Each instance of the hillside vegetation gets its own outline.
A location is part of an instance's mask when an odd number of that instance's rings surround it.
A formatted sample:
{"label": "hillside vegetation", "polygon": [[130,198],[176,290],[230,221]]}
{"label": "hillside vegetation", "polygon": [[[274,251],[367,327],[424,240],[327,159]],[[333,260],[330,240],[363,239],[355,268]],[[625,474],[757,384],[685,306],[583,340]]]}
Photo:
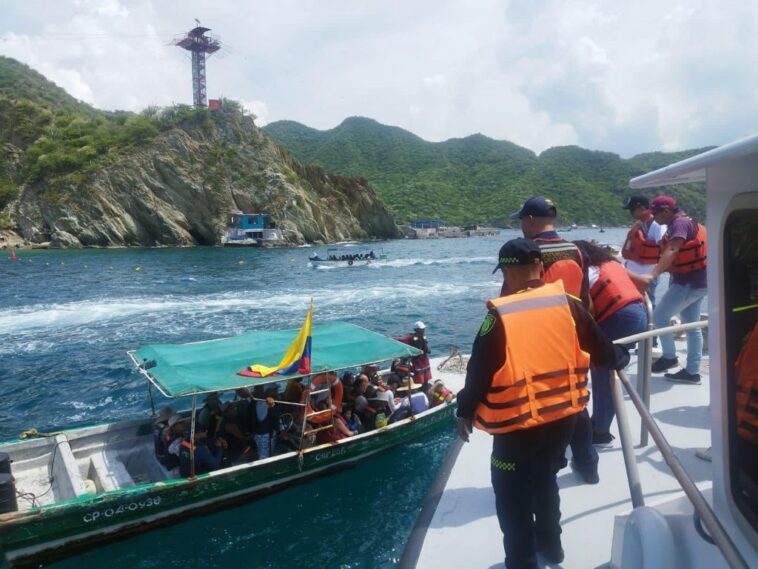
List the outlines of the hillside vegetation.
{"label": "hillside vegetation", "polygon": [[[350,117],[333,130],[320,131],[292,121],[279,121],[264,127],[264,132],[302,162],[316,164],[343,175],[363,176],[374,186],[385,203],[398,220],[406,222],[429,217],[439,217],[451,224],[479,223],[509,225],[508,215],[519,208],[525,199],[535,194],[543,194],[555,199],[562,223],[617,225],[629,223],[628,214],[619,207],[632,192],[627,186],[630,178],[701,152],[706,149],[697,149],[676,153],[647,153],[626,160],[613,153],[587,150],[576,146],[553,147],[538,155],[527,149],[506,141],[498,141],[479,134],[437,143],[428,142],[400,128],[383,125],[368,118]],[[705,193],[702,185],[692,184],[665,189],[677,196],[687,210],[702,219],[705,209]],[[645,191],[652,197],[656,191]]]}
{"label": "hillside vegetation", "polygon": [[0,228],[30,242],[48,242],[61,247],[182,244],[219,244],[231,210],[269,213],[291,243],[399,236],[398,229],[366,180],[329,174],[317,166],[303,166],[263,134],[237,102],[223,99],[220,110],[198,109],[181,104],[166,108],[149,107],[139,114],[101,111],[75,99],[35,71],[13,59],[0,57]]}

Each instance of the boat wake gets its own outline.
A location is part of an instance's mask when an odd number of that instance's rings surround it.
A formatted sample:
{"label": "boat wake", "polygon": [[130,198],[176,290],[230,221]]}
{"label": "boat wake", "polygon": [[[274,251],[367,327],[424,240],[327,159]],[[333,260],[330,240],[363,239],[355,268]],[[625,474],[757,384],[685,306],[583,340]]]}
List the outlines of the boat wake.
{"label": "boat wake", "polygon": [[456,265],[460,264],[464,265],[473,264],[491,264],[494,266],[493,256],[485,257],[454,257],[439,259],[416,259],[414,258],[404,259],[382,260],[374,261],[368,266],[375,269],[382,268],[402,268],[411,266]]}
{"label": "boat wake", "polygon": [[[193,296],[168,296],[143,298],[97,299],[57,304],[40,304],[0,311],[0,339],[5,335],[16,337],[25,333],[35,333],[41,329],[50,331],[74,328],[89,328],[121,321],[164,328],[168,325],[175,327],[177,322],[190,322],[194,326],[210,320],[215,316],[226,317],[245,329],[251,328],[249,316],[266,317],[290,313],[295,323],[312,297],[321,316],[325,319],[349,318],[362,313],[369,314],[379,306],[386,310],[394,305],[405,306],[417,299],[433,297],[471,297],[473,289],[493,289],[493,282],[472,284],[420,283],[404,283],[402,287],[391,284],[381,284],[365,287],[357,287],[351,284],[308,291],[285,291],[263,292],[259,290],[248,290]],[[43,339],[38,337],[28,342],[38,342]],[[5,350],[0,343],[0,354]],[[248,319],[239,319],[242,314]]]}

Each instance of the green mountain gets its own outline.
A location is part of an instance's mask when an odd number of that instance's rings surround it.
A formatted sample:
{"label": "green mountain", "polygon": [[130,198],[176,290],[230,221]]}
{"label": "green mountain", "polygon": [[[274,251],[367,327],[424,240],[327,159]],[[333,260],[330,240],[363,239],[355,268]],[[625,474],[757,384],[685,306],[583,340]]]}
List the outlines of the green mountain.
{"label": "green mountain", "polygon": [[[647,153],[626,160],[613,153],[587,150],[576,146],[555,147],[538,154],[507,141],[498,141],[479,134],[437,143],[428,142],[401,128],[383,125],[371,119],[351,116],[333,130],[320,131],[292,121],[278,121],[263,128],[264,132],[302,162],[315,164],[344,175],[365,177],[377,190],[381,198],[398,220],[406,222],[429,217],[439,217],[451,224],[479,223],[501,225],[509,225],[508,216],[532,195],[543,194],[553,198],[558,206],[561,223],[618,225],[629,223],[628,214],[619,208],[624,199],[633,192],[627,187],[630,178],[704,151],[700,148],[677,153]],[[702,184],[668,188],[692,214],[702,219],[705,211],[705,196]],[[647,191],[652,196],[658,192]]]}
{"label": "green mountain", "polygon": [[9,58],[0,57],[0,236],[8,242],[48,243],[55,247],[191,244],[212,245],[221,243],[231,211],[268,213],[288,243],[325,242],[354,239],[399,237],[398,227],[366,180],[331,174],[316,166],[306,166],[291,158],[286,151],[265,136],[237,102],[223,99],[220,110],[196,109],[182,104],[166,108],[149,107],[139,114],[101,111],[75,99],[29,67]]}

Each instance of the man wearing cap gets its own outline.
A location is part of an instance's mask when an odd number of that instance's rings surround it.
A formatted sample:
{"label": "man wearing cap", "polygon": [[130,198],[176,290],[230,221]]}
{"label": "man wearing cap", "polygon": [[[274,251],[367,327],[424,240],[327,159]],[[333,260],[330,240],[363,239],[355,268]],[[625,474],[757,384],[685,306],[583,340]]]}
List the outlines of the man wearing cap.
{"label": "man wearing cap", "polygon": [[[652,271],[660,258],[660,242],[666,232],[666,225],[661,226],[657,223],[649,209],[650,205],[648,198],[644,196],[631,196],[622,208],[628,210],[635,222],[630,230],[622,247],[621,254],[625,260],[624,264],[633,279],[638,275],[648,274]],[[647,286],[647,292],[654,308],[656,304],[655,295],[657,279],[653,279]]]}
{"label": "man wearing cap", "polygon": [[[524,237],[535,241],[540,248],[545,272],[543,278],[545,282],[552,283],[561,280],[566,292],[581,300],[586,308],[590,309],[591,303],[589,292],[588,261],[576,245],[561,238],[555,230],[555,222],[557,215],[557,208],[552,200],[543,196],[535,196],[527,200],[519,211],[510,216],[519,219]],[[570,442],[573,459],[573,466],[587,483],[594,484],[599,482],[597,465],[600,457],[593,445],[593,426],[589,414],[585,409],[576,418],[574,432]]]}
{"label": "man wearing cap", "polygon": [[536,196],[528,199],[519,211],[512,214],[510,219],[519,219],[522,232],[525,238],[534,240],[540,246],[545,271],[544,280],[549,283],[561,279],[566,290],[570,294],[581,299],[586,307],[590,306],[586,268],[581,252],[574,244],[561,238],[556,231],[555,222],[557,215],[557,208],[552,200],[543,196]]}
{"label": "man wearing cap", "polygon": [[414,380],[423,385],[423,391],[426,392],[430,384],[432,378],[430,361],[428,356],[431,352],[425,334],[426,327],[423,321],[418,320],[414,324],[414,333],[395,339],[416,348],[423,352],[421,355],[415,356],[411,360],[413,368]]}
{"label": "man wearing cap", "polygon": [[620,369],[628,363],[628,354],[624,348],[615,346],[605,337],[581,302],[566,293],[561,281],[547,284],[541,279],[544,272],[541,249],[534,241],[519,238],[507,242],[500,250],[497,268],[503,272],[503,296],[488,301],[488,312],[474,341],[464,387],[458,394],[457,429],[459,436],[467,442],[473,426],[494,435],[491,462],[491,476],[496,498],[496,510],[503,537],[506,569],[537,568],[536,550],[552,563],[560,563],[564,557],[561,541],[559,498],[556,475],[561,466],[577,418],[588,402],[587,375],[590,362]]}
{"label": "man wearing cap", "polygon": [[[673,316],[679,313],[683,323],[699,321],[702,301],[707,292],[706,272],[707,256],[707,237],[705,227],[695,222],[678,209],[676,201],[672,196],[660,195],[653,200],[650,209],[657,223],[668,226],[662,245],[661,257],[651,272],[639,277],[641,282],[649,283],[665,272],[672,272],[669,287],[655,309],[653,319],[656,329],[668,326]],[[687,366],[674,373],[665,373],[666,379],[678,383],[699,384],[703,342],[701,329],[687,330]],[[660,334],[662,356],[652,364],[651,369],[653,373],[661,373],[678,365],[673,334]]]}

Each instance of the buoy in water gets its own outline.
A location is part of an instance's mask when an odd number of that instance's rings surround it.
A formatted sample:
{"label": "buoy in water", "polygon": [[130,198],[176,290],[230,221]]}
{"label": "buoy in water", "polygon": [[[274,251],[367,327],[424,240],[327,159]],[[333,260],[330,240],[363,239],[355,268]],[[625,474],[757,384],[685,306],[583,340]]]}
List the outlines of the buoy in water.
{"label": "buoy in water", "polygon": [[141,271],[141,266],[140,268],[139,266],[135,268],[135,271]]}
{"label": "buoy in water", "polygon": [[245,261],[243,260],[241,260],[237,263],[240,265],[244,265],[245,263]]}

